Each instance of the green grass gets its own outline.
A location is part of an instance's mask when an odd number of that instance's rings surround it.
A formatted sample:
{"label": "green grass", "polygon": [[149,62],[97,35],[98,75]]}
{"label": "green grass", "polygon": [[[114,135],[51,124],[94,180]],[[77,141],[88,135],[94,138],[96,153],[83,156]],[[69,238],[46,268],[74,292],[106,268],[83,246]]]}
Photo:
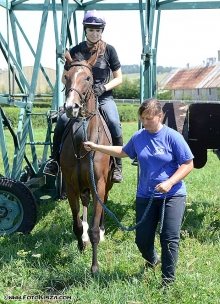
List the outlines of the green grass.
{"label": "green grass", "polygon": [[128,80],[133,81],[139,79],[140,79],[140,73],[134,73],[132,74],[123,74],[123,78],[127,78]]}
{"label": "green grass", "polygon": [[168,73],[167,72],[165,73],[157,74],[157,82],[160,83],[165,77]]}
{"label": "green grass", "polygon": [[[177,272],[177,280],[165,295],[158,287],[161,279],[160,266],[154,270],[144,271],[144,260],[141,256],[134,242],[135,232],[124,232],[110,216],[106,214],[106,227],[105,242],[99,244],[98,254],[99,266],[99,273],[93,278],[90,273],[91,261],[91,245],[81,255],[77,249],[77,243],[72,231],[71,212],[67,201],[58,201],[39,205],[38,218],[37,224],[30,235],[17,234],[0,237],[0,266],[1,270],[0,283],[0,303],[63,303],[86,304],[129,304],[168,303],[207,304],[220,303],[219,275],[220,271],[219,253],[220,243],[219,233],[220,227],[220,191],[219,161],[213,153],[209,150],[207,165],[201,169],[196,169],[185,179],[188,191],[187,206],[181,231],[181,239]],[[131,161],[127,157],[123,162],[124,183],[120,184],[115,184],[109,195],[108,207],[127,228],[135,225],[135,207],[134,203],[137,181],[137,168],[131,165]],[[125,143],[137,128],[137,123],[122,123]],[[13,300],[9,301],[4,300],[5,294],[22,297],[35,296],[35,300],[27,299],[17,301]],[[71,300],[47,300],[43,298],[51,294],[54,295],[71,296]],[[36,140],[42,136],[42,129],[36,129]],[[156,235],[156,248],[160,253],[159,235]],[[88,214],[91,218],[91,209]]]}

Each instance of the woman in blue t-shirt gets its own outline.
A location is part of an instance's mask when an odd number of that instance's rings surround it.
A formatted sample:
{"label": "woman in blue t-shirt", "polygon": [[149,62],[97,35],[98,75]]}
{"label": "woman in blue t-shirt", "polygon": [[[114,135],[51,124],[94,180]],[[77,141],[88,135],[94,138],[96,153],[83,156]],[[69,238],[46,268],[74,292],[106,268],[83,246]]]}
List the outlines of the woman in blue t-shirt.
{"label": "woman in blue t-shirt", "polygon": [[[175,271],[178,258],[178,248],[180,237],[180,230],[186,202],[186,188],[183,180],[187,174],[189,174],[193,168],[193,155],[188,145],[181,134],[174,130],[162,124],[162,107],[157,99],[151,98],[144,101],[140,106],[138,110],[138,115],[143,127],[133,135],[126,145],[122,147],[118,146],[106,146],[100,145],[90,142],[85,142],[84,145],[87,150],[98,151],[120,158],[129,157],[132,159],[137,158],[140,169],[139,182],[136,195],[136,222],[140,222],[153,194],[154,199],[144,221],[136,229],[136,237],[135,241],[143,257],[146,261],[146,267],[154,268],[157,264],[162,263],[162,284],[165,286],[175,280]],[[162,230],[160,234],[161,252],[161,260],[157,254],[154,245],[156,229],[162,213],[164,199],[165,205]]]}
{"label": "woman in blue t-shirt", "polygon": [[[107,117],[107,122],[112,138],[113,145],[122,146],[123,142],[122,131],[118,112],[116,104],[113,99],[113,95],[112,90],[122,83],[122,76],[121,65],[115,48],[101,40],[106,23],[104,18],[101,13],[95,10],[91,10],[86,13],[83,20],[83,23],[86,40],[73,47],[70,51],[72,59],[76,53],[81,53],[84,59],[88,60],[92,55],[96,53],[97,57],[92,69],[94,81],[94,93],[98,100],[99,105],[104,110]],[[53,147],[53,152],[50,160],[46,165],[44,169],[44,174],[57,175],[59,167],[58,168],[59,156],[59,148],[61,143],[61,139],[65,128],[69,120],[64,112],[62,113],[58,120],[57,124],[54,130]],[[114,183],[118,183],[122,182],[122,163],[120,158],[115,158],[115,165],[112,169],[111,180]],[[66,83],[65,76],[65,69],[61,80],[64,84]]]}

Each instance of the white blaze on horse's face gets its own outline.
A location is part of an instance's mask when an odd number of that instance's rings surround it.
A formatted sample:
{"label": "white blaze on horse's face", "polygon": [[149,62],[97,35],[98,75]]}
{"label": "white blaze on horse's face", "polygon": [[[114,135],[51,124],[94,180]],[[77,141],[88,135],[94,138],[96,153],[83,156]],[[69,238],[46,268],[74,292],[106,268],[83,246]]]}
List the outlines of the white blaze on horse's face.
{"label": "white blaze on horse's face", "polygon": [[[79,115],[79,111],[82,106],[82,98],[84,95],[85,91],[88,87],[84,88],[84,85],[85,81],[83,81],[85,77],[83,68],[79,66],[78,66],[71,68],[67,75],[66,79],[66,83],[67,93],[65,105],[66,114],[68,118],[75,118]],[[69,76],[70,72],[72,72],[72,76]]]}

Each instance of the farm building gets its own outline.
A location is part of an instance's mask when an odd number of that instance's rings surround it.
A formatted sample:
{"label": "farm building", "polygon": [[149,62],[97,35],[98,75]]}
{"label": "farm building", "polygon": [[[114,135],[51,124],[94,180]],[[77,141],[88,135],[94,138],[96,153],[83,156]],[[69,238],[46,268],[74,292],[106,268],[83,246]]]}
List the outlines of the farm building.
{"label": "farm building", "polygon": [[188,68],[174,69],[168,73],[164,79],[161,82],[158,87],[159,91],[170,90],[172,91],[172,100],[185,100],[208,101],[220,101],[220,61],[210,64],[210,61],[207,60],[207,63],[204,65]]}

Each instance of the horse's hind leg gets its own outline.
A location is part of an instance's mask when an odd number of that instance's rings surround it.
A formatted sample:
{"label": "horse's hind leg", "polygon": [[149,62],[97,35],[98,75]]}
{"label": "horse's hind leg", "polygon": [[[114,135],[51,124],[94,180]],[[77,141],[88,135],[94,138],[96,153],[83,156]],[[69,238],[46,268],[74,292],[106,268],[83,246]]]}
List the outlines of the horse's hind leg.
{"label": "horse's hind leg", "polygon": [[84,250],[86,245],[83,241],[82,239],[83,231],[83,226],[82,222],[80,218],[80,212],[79,195],[71,184],[67,183],[66,184],[66,190],[69,203],[72,212],[73,222],[73,231],[77,239],[78,243],[78,247],[80,251],[83,251]]}

